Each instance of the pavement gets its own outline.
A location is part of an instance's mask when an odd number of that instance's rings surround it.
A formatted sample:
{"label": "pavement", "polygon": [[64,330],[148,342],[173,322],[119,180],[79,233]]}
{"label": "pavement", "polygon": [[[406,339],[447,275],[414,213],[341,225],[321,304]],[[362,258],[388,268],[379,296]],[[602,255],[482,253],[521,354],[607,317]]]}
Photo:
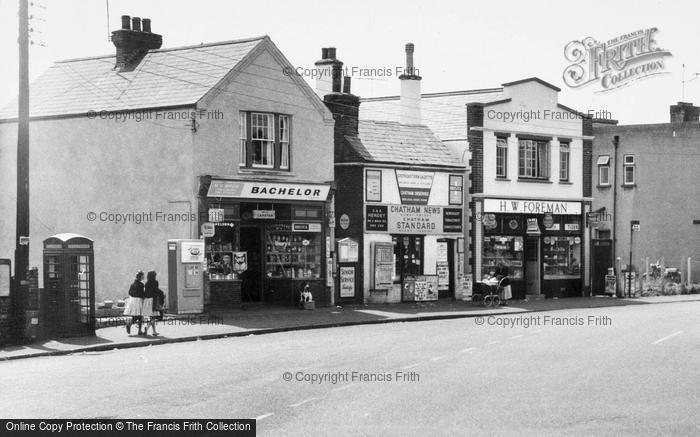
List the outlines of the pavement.
{"label": "pavement", "polygon": [[360,325],[447,319],[560,310],[700,301],[700,295],[677,295],[627,299],[597,296],[592,297],[511,301],[509,305],[496,308],[485,308],[466,301],[444,300],[433,302],[363,305],[351,305],[303,310],[291,307],[263,306],[250,306],[244,309],[224,309],[196,315],[167,315],[156,327],[160,335],[146,337],[134,335],[138,328],[132,326],[132,335],[127,334],[124,327],[125,318],[120,316],[98,318],[96,336],[53,339],[22,345],[7,346],[0,349],[0,361],[46,356],[103,351],[172,343],[274,333],[290,331]]}

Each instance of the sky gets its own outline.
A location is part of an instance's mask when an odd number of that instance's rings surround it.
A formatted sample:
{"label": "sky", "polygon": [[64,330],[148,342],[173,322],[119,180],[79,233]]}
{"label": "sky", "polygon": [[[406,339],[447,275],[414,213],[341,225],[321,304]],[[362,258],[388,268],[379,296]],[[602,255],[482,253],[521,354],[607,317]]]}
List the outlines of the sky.
{"label": "sky", "polygon": [[[536,76],[562,89],[558,102],[581,111],[606,111],[607,116],[628,124],[669,122],[669,105],[682,100],[700,104],[700,68],[700,28],[697,24],[700,2],[696,0],[642,0],[569,2],[540,0],[518,1],[395,1],[357,0],[341,2],[296,1],[245,1],[201,0],[193,3],[180,0],[30,0],[32,38],[36,43],[30,48],[30,80],[34,79],[55,61],[114,53],[114,47],[108,39],[108,31],[119,29],[121,14],[151,19],[153,32],[163,35],[163,48],[268,35],[295,67],[311,69],[320,56],[322,47],[337,47],[337,57],[352,69],[394,70],[405,63],[404,44],[415,43],[415,64],[422,78],[423,93],[499,87],[503,83]],[[590,37],[601,42],[647,28],[657,28],[654,38],[657,46],[672,54],[663,58],[663,73],[632,82],[622,88],[603,92],[599,81],[583,87],[571,88],[563,80],[564,69],[571,64],[563,54],[568,43]],[[17,21],[18,0],[0,0],[0,51],[3,61],[0,67],[0,105],[4,105],[17,95],[18,70]],[[365,98],[399,94],[399,80],[395,77],[361,77],[353,76],[353,93]],[[681,92],[685,76],[685,97]]]}

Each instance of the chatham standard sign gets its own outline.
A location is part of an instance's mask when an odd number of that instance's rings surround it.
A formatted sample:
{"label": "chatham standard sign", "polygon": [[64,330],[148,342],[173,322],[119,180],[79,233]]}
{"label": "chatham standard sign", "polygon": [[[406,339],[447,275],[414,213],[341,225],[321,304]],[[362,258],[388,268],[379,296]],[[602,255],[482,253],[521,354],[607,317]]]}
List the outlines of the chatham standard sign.
{"label": "chatham standard sign", "polygon": [[484,212],[495,213],[511,213],[534,214],[549,214],[572,215],[577,215],[581,214],[581,203],[577,202],[555,201],[535,200],[501,199],[488,198],[484,200]]}

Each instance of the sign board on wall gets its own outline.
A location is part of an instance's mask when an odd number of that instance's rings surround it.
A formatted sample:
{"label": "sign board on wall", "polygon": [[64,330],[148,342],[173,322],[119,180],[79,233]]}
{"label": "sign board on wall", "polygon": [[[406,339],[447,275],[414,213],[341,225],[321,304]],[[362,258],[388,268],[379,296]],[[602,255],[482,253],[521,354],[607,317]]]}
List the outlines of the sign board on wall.
{"label": "sign board on wall", "polygon": [[448,252],[448,243],[440,241],[441,242],[437,242],[436,270],[438,278],[438,290],[445,290],[449,289],[449,275]]}
{"label": "sign board on wall", "polygon": [[208,213],[208,218],[209,222],[215,222],[213,223],[223,222],[225,218],[224,215],[224,209],[222,208],[209,208]]}
{"label": "sign board on wall", "polygon": [[330,185],[320,184],[299,184],[245,181],[225,180],[212,180],[208,192],[207,196],[217,198],[243,198],[256,199],[287,200],[326,201],[330,189]]}
{"label": "sign board on wall", "polygon": [[204,263],[204,241],[183,241],[181,244],[181,262],[186,263]]}
{"label": "sign board on wall", "polygon": [[350,238],[345,238],[338,241],[338,262],[343,263],[358,262],[359,258],[359,245],[358,241]]}
{"label": "sign board on wall", "polygon": [[367,169],[365,177],[366,201],[371,202],[381,202],[382,198],[382,174],[381,170],[373,170]]}
{"label": "sign board on wall", "polygon": [[438,300],[438,275],[416,275],[414,276],[407,276],[402,283],[402,301],[433,301]]}
{"label": "sign board on wall", "polygon": [[407,205],[427,205],[433,182],[434,172],[426,172],[402,170],[396,169],[396,175],[397,183],[402,204]]}
{"label": "sign board on wall", "polygon": [[11,271],[10,260],[1,260],[4,262],[0,266],[0,297],[6,297],[10,295],[10,289]]}
{"label": "sign board on wall", "polygon": [[394,234],[420,234],[427,235],[431,234],[462,233],[462,219],[463,213],[461,208],[447,208],[439,206],[395,205],[366,205],[365,228],[367,232],[386,232]]}
{"label": "sign board on wall", "polygon": [[252,214],[253,219],[275,219],[276,217],[275,210],[254,210],[253,209]]}
{"label": "sign board on wall", "polygon": [[581,215],[581,202],[575,202],[557,201],[535,200],[507,199],[484,198],[484,212],[499,213],[545,214],[574,215]]}
{"label": "sign board on wall", "polygon": [[201,225],[201,230],[202,236],[207,238],[212,237],[215,235],[215,227],[214,223],[208,222],[206,222]]}
{"label": "sign board on wall", "polygon": [[351,298],[355,296],[355,267],[339,267],[340,285],[340,297],[345,298]]}

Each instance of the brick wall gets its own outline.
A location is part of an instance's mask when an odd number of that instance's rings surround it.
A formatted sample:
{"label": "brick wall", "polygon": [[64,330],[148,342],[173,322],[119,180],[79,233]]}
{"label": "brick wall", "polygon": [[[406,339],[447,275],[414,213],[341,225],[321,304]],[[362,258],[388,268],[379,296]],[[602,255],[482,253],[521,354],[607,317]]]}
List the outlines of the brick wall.
{"label": "brick wall", "polygon": [[335,162],[345,162],[357,160],[344,137],[349,136],[355,137],[358,136],[358,128],[359,106],[360,104],[359,97],[351,94],[337,93],[332,93],[324,97],[324,102],[333,115],[335,121],[334,138],[334,156]]}
{"label": "brick wall", "polygon": [[[358,241],[360,248],[360,259],[355,265],[355,278],[356,290],[355,299],[339,298],[339,287],[336,287],[336,301],[340,303],[362,303],[364,298],[362,287],[364,274],[362,254],[363,240],[363,219],[364,215],[363,180],[364,168],[360,166],[335,166],[335,173],[337,189],[335,200],[335,209],[336,223],[335,234],[336,240],[347,238],[353,238]],[[344,230],[340,226],[340,218],[344,213],[349,217],[349,228]]]}
{"label": "brick wall", "polygon": [[[592,176],[593,178],[592,170],[593,140],[583,139],[583,153],[582,157],[583,161],[582,165],[583,167],[583,179],[582,183],[583,189],[583,197],[592,197]],[[593,136],[593,128],[592,119],[589,117],[584,117],[582,121],[583,125],[583,136]]]}
{"label": "brick wall", "polygon": [[479,130],[472,130],[471,127],[483,127],[484,111],[483,104],[477,103],[472,103],[467,105],[467,123],[469,147],[471,152],[470,166],[471,170],[470,177],[471,184],[470,193],[483,193],[483,163],[484,159],[483,148],[483,131]]}

